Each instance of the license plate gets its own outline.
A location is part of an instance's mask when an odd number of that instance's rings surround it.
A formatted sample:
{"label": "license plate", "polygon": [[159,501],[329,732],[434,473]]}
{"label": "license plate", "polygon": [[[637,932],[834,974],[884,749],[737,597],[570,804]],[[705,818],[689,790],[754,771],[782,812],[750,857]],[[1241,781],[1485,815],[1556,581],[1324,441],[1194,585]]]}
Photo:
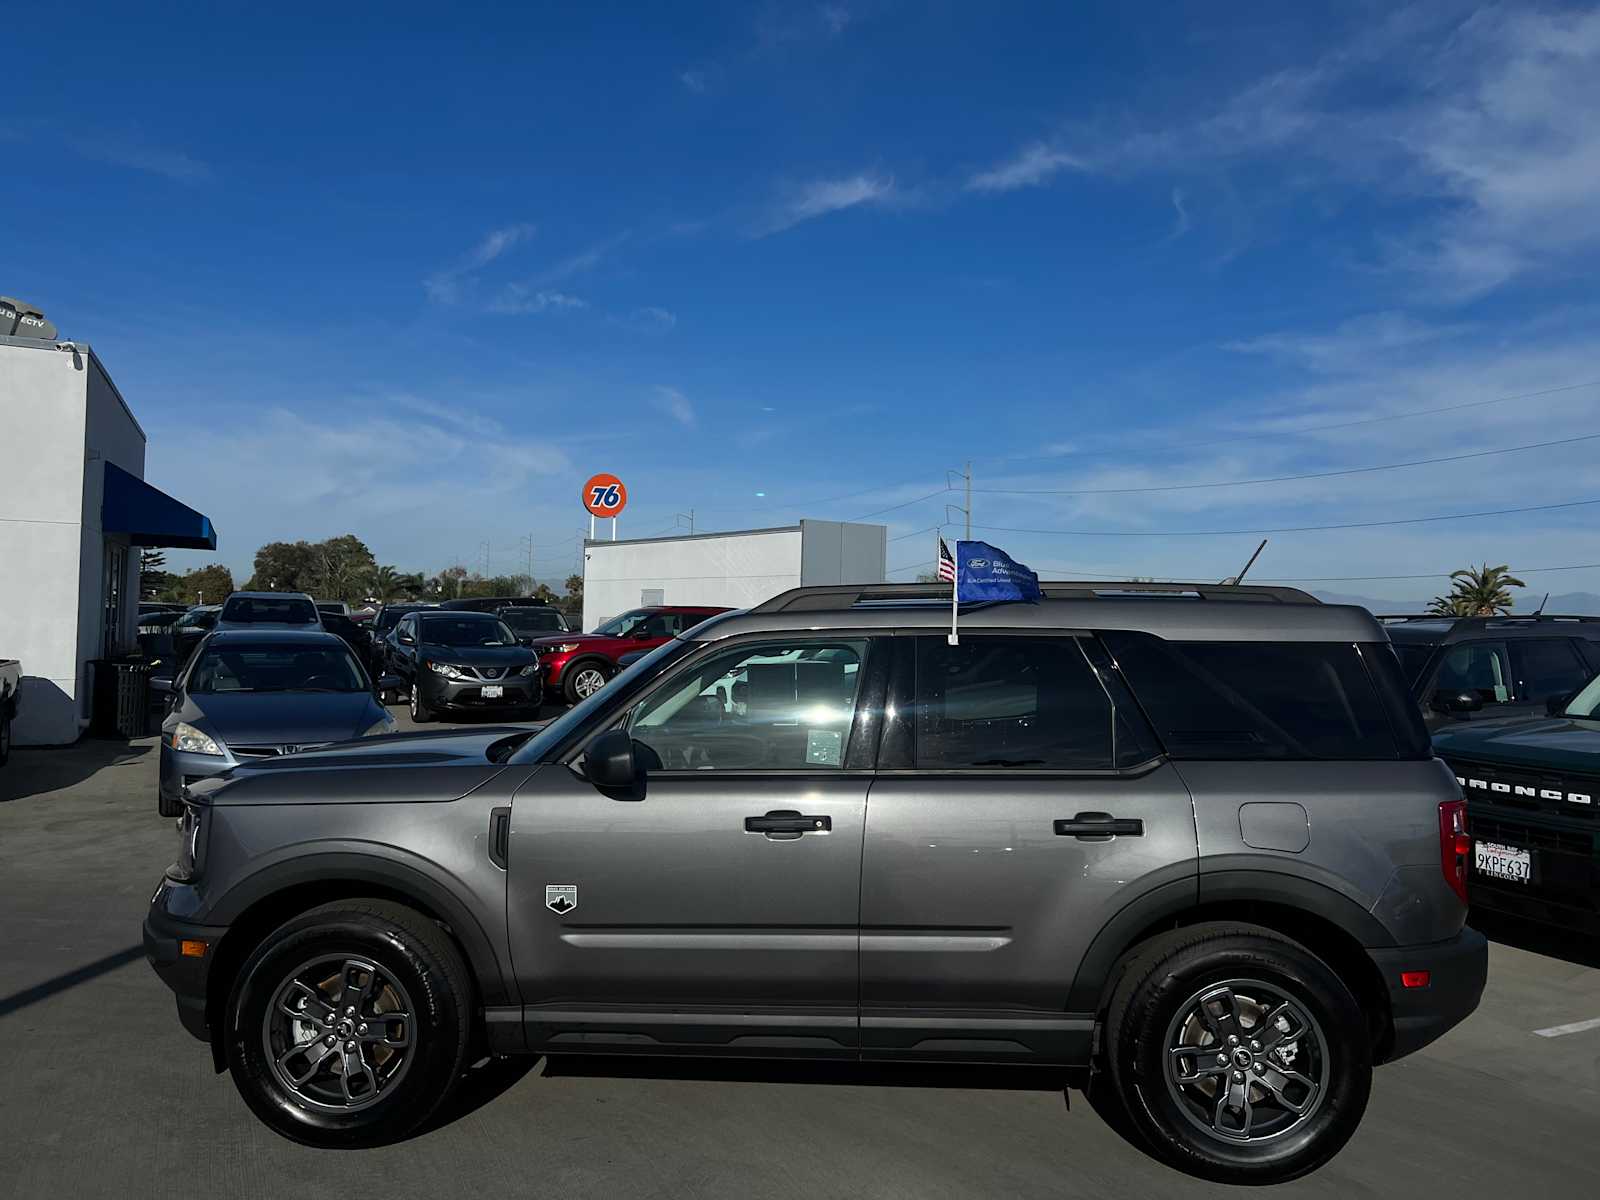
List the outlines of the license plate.
{"label": "license plate", "polygon": [[1532,858],[1531,851],[1491,842],[1478,841],[1475,845],[1475,867],[1478,873],[1496,879],[1526,884],[1530,882],[1532,871]]}
{"label": "license plate", "polygon": [[503,685],[487,685],[481,688],[482,697],[485,699],[497,699],[502,697],[504,693]]}

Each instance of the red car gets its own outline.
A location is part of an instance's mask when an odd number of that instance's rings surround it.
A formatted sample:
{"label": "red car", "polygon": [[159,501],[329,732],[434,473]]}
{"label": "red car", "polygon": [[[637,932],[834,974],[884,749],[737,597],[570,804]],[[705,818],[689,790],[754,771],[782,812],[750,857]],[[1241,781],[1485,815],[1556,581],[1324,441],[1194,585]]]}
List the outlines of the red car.
{"label": "red car", "polygon": [[729,608],[698,606],[655,606],[635,609],[615,617],[589,634],[559,634],[534,639],[528,643],[538,654],[544,677],[545,696],[551,697],[558,691],[572,705],[599,690],[620,668],[618,659],[627,654],[656,647],[680,633]]}

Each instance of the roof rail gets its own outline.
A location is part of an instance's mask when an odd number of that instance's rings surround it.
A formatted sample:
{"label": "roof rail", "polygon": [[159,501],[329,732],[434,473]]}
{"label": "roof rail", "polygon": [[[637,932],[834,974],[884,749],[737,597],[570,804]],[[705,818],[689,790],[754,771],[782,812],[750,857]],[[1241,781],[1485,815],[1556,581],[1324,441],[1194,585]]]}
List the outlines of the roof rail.
{"label": "roof rail", "polygon": [[[1045,598],[1057,600],[1088,599],[1139,599],[1155,597],[1206,600],[1228,600],[1291,604],[1321,604],[1315,597],[1297,588],[1269,586],[1127,581],[1117,582],[1086,581],[1082,582],[1044,582],[1039,585]],[[790,589],[750,609],[752,613],[820,611],[848,608],[864,603],[923,602],[949,603],[950,585],[943,583],[919,584],[869,584],[812,586]]]}
{"label": "roof rail", "polygon": [[1567,622],[1591,623],[1600,622],[1600,615],[1536,613],[1521,614],[1512,613],[1487,616],[1456,616],[1437,614],[1373,614],[1379,622],[1450,622],[1456,624],[1487,627],[1495,625]]}

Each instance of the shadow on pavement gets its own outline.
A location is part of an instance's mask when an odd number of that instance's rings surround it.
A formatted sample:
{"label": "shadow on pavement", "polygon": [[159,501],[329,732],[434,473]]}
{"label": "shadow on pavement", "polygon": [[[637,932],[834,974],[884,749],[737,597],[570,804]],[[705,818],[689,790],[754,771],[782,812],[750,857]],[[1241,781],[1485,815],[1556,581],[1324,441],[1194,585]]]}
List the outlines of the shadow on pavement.
{"label": "shadow on pavement", "polygon": [[0,997],[0,1018],[93,979],[143,957],[143,946],[134,945],[8,996]]}
{"label": "shadow on pavement", "polygon": [[[133,740],[85,738],[69,746],[14,749],[8,764],[0,770],[0,803],[64,789],[86,781],[105,768],[135,762],[155,749],[154,739]],[[152,793],[150,809],[155,810]]]}
{"label": "shadow on pavement", "polygon": [[1556,926],[1549,926],[1479,909],[1472,909],[1469,923],[1494,942],[1587,968],[1600,968],[1600,940],[1574,935],[1572,931]]}
{"label": "shadow on pavement", "polygon": [[449,1097],[421,1127],[406,1136],[405,1140],[421,1137],[458,1121],[492,1102],[517,1084],[539,1064],[540,1059],[533,1055],[520,1055],[502,1059],[489,1058],[469,1068]]}

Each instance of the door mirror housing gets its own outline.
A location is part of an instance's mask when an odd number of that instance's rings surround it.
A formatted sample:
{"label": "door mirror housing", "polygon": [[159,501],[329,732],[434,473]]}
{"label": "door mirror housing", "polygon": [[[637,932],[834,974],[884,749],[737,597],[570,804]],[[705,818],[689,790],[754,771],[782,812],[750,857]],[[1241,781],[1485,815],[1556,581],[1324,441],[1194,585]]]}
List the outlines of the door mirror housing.
{"label": "door mirror housing", "polygon": [[644,630],[638,630],[631,635],[633,639],[643,641],[652,639],[654,635],[648,631]]}
{"label": "door mirror housing", "polygon": [[1435,693],[1430,706],[1437,712],[1456,715],[1464,715],[1480,711],[1483,707],[1483,700],[1477,693],[1470,691],[1460,691],[1442,690]]}
{"label": "door mirror housing", "polygon": [[586,749],[583,760],[583,768],[586,778],[597,787],[603,789],[635,789],[643,777],[632,738],[625,729],[606,731],[594,739]]}
{"label": "door mirror housing", "polygon": [[397,640],[400,644],[410,646],[415,645],[415,639],[408,633],[401,631],[396,636]]}

